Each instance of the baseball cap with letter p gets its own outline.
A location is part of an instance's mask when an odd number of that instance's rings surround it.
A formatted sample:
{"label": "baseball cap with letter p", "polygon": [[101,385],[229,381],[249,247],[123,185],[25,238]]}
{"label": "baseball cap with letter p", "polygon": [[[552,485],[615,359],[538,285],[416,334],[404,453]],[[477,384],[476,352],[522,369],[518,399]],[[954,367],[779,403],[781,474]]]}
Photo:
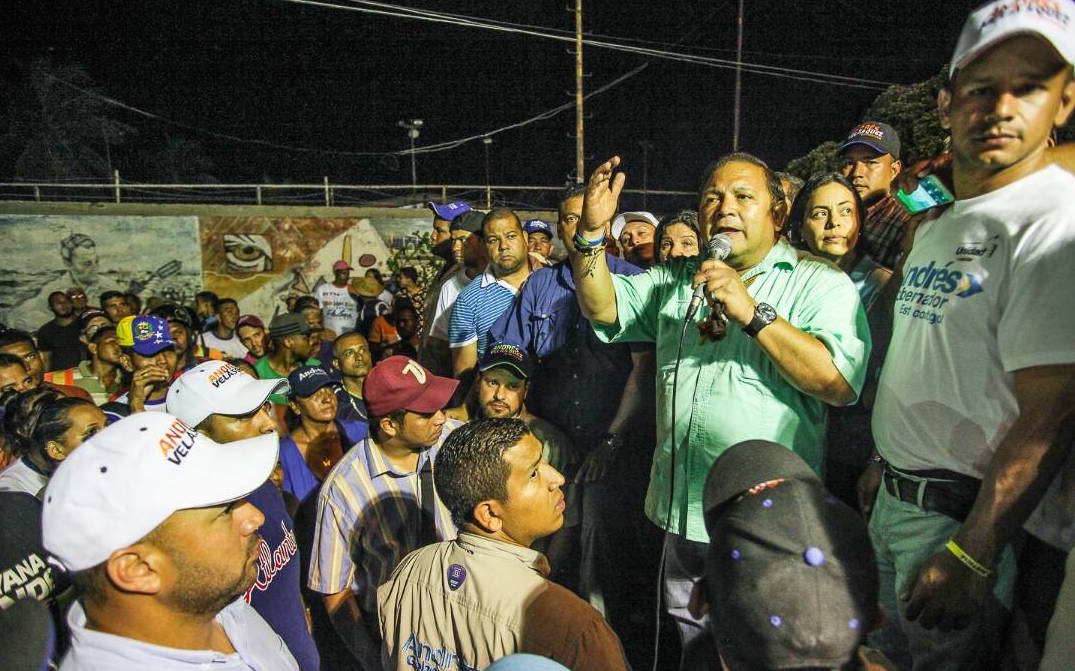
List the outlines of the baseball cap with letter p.
{"label": "baseball cap with letter p", "polygon": [[60,463],[43,494],[42,537],[44,547],[67,571],[83,571],[106,561],[113,552],[138,542],[176,511],[218,505],[242,498],[264,484],[277,462],[278,437],[270,434],[220,445],[173,415],[157,412],[141,412],[121,419],[94,435]]}

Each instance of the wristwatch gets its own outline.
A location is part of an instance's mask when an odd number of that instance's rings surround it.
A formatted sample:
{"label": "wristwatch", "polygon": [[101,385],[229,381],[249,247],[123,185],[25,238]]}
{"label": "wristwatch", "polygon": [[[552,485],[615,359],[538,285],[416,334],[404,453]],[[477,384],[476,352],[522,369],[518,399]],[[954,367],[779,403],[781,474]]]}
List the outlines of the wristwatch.
{"label": "wristwatch", "polygon": [[777,314],[773,307],[763,302],[756,304],[753,318],[743,329],[746,334],[753,338],[764,328],[776,320]]}
{"label": "wristwatch", "polygon": [[622,445],[624,441],[623,437],[615,433],[607,432],[602,435],[599,441],[599,445],[605,445],[609,447],[614,455]]}

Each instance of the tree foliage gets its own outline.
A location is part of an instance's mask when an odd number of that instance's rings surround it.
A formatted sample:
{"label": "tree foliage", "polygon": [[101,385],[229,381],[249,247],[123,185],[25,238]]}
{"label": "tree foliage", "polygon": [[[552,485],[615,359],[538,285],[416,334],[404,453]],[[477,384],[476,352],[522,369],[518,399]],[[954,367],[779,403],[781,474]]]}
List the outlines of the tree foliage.
{"label": "tree foliage", "polygon": [[30,63],[28,75],[20,85],[8,93],[8,106],[0,120],[1,136],[8,155],[14,157],[13,165],[9,166],[15,177],[24,179],[107,179],[111,170],[113,150],[135,134],[135,129],[109,115],[107,105],[94,95],[99,94],[84,69],[76,64],[54,65],[47,59],[40,59]]}
{"label": "tree foliage", "polygon": [[[906,165],[934,156],[943,150],[948,133],[941,127],[937,109],[937,94],[947,80],[947,64],[938,74],[924,81],[906,85],[891,85],[876,98],[861,119],[887,122],[896,129],[901,141],[901,160]],[[840,142],[829,140],[819,145],[803,156],[790,161],[784,170],[805,179],[817,172],[836,170]]]}

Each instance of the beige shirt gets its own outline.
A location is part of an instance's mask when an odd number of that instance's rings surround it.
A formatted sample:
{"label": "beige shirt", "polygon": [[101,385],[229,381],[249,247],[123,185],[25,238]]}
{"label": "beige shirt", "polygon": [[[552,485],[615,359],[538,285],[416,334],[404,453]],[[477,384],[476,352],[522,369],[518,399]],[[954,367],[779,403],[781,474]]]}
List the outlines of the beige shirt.
{"label": "beige shirt", "polygon": [[379,623],[384,643],[385,669],[404,671],[427,667],[464,671],[484,669],[494,661],[512,653],[528,653],[548,657],[575,671],[616,671],[628,669],[618,637],[595,609],[566,589],[544,578],[550,570],[545,555],[527,548],[465,532],[455,540],[430,545],[409,554],[378,591]]}

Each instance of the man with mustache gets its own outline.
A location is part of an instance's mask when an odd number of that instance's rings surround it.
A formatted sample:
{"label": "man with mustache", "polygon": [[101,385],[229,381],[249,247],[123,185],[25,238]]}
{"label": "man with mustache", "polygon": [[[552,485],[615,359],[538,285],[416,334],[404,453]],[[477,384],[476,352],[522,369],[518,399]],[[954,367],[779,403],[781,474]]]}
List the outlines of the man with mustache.
{"label": "man with mustache", "polygon": [[72,644],[60,667],[66,671],[81,669],[248,669],[292,671],[299,668],[282,640],[241,596],[257,579],[262,513],[245,498],[265,482],[276,463],[277,441],[275,435],[262,435],[226,445],[215,442],[177,418],[162,412],[144,412],[119,420],[86,441],[59,465],[43,495],[42,538],[45,549],[67,570],[80,595],[67,615]]}
{"label": "man with mustache", "polygon": [[485,271],[463,290],[453,307],[449,328],[449,343],[451,348],[453,376],[464,381],[463,388],[468,390],[470,376],[489,344],[488,330],[503,313],[509,309],[520,287],[531,273],[528,258],[528,240],[519,217],[509,209],[493,209],[482,219],[481,234],[489,261]]}
{"label": "man with mustache", "polygon": [[870,519],[870,530],[879,565],[882,603],[888,616],[876,643],[887,656],[904,667],[937,669],[997,668],[1016,572],[1011,542],[1070,453],[1075,399],[1075,346],[1073,342],[1075,230],[1075,177],[1048,163],[1046,150],[1052,130],[1066,123],[1075,108],[1075,2],[1049,3],[990,2],[968,16],[950,63],[950,83],[938,93],[941,124],[952,133],[954,204],[938,217],[920,225],[903,266],[903,281],[896,295],[891,345],[882,370],[873,417],[873,431],[883,472]]}
{"label": "man with mustache", "polygon": [[890,269],[895,268],[905,232],[916,224],[920,216],[911,214],[893,195],[894,184],[902,169],[899,135],[893,127],[880,121],[866,121],[851,129],[840,150],[840,173],[851,182],[867,209],[860,241],[863,251],[880,264]]}
{"label": "man with mustache", "polygon": [[[588,181],[581,219],[570,245],[572,272],[581,312],[601,340],[613,342],[656,343],[657,443],[645,505],[646,516],[665,531],[664,599],[684,641],[681,668],[706,668],[707,624],[692,617],[686,607],[693,581],[702,574],[708,537],[701,514],[701,492],[710,465],[729,446],[748,439],[771,440],[797,452],[818,473],[822,472],[827,407],[854,404],[864,383],[870,346],[869,330],[857,291],[848,277],[833,265],[809,254],[799,254],[780,236],[786,217],[786,200],[778,177],[763,161],[747,153],[733,153],[716,160],[703,172],[697,215],[703,240],[722,233],[732,248],[723,261],[698,257],[676,258],[634,276],[612,275],[604,249],[606,223],[613,218],[626,179],[617,156],[597,168]],[[696,286],[704,283],[707,302],[687,324],[688,310]]]}

